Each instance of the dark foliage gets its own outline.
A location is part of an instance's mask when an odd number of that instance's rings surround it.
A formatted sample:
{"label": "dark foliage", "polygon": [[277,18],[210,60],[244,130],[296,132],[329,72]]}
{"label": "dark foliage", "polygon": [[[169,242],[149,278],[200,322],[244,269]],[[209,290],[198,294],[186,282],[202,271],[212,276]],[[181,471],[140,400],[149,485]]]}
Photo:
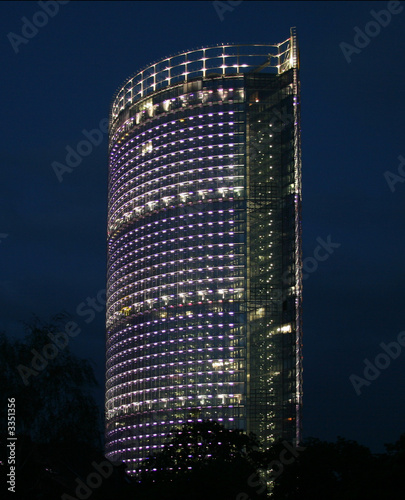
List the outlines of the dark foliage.
{"label": "dark foliage", "polygon": [[[43,350],[46,345],[54,344],[49,337],[64,331],[65,324],[70,320],[64,314],[56,316],[50,323],[45,323],[35,318],[33,322],[26,326],[26,335],[23,341],[9,340],[4,334],[0,334],[0,361],[2,368],[0,375],[0,382],[3,389],[0,402],[3,415],[7,408],[7,398],[14,397],[16,401],[18,434],[29,436],[35,442],[62,442],[66,440],[99,445],[100,427],[99,412],[91,391],[97,385],[92,366],[89,361],[77,358],[70,349],[69,344],[62,348],[56,347],[48,351],[56,356],[52,359],[43,356]],[[34,357],[38,359],[37,352],[46,362],[41,364],[41,360],[33,364]],[[35,368],[43,366],[43,370]]]}
{"label": "dark foliage", "polygon": [[[13,498],[60,498],[61,494],[75,484],[74,479],[91,467],[91,457],[101,457],[101,421],[97,405],[92,395],[92,389],[97,385],[92,366],[88,361],[77,358],[72,352],[68,342],[63,343],[63,335],[59,337],[59,348],[51,341],[51,337],[63,332],[69,319],[67,315],[60,314],[48,322],[43,322],[36,318],[26,327],[26,335],[23,340],[11,340],[4,334],[0,334],[0,382],[1,386],[0,403],[1,421],[6,422],[9,398],[15,398],[16,437],[16,493],[10,493]],[[7,486],[5,474],[8,470],[7,433],[7,428],[3,425],[0,433],[1,445],[1,456],[3,479],[2,484]],[[51,344],[55,346],[48,348],[48,357],[44,355],[44,347]]]}
{"label": "dark foliage", "polygon": [[309,439],[303,443],[304,450],[298,454],[293,463],[284,466],[283,470],[275,479],[273,495],[274,500],[300,500],[304,499],[321,500],[327,499],[332,500],[378,500],[404,497],[405,491],[403,479],[405,471],[405,434],[395,445],[386,445],[390,453],[377,455],[372,454],[368,448],[360,445],[356,442],[347,440],[339,437],[335,443],[325,442],[315,439]]}
{"label": "dark foliage", "polygon": [[266,498],[263,484],[256,485],[257,480],[256,471],[260,454],[258,450],[259,444],[254,436],[248,436],[239,430],[229,430],[217,422],[213,421],[203,421],[187,424],[181,429],[173,431],[171,438],[161,453],[147,460],[140,474],[140,478],[145,496],[139,498],[147,498],[147,494],[163,500],[179,499],[203,499],[234,500],[238,497],[255,499]]}

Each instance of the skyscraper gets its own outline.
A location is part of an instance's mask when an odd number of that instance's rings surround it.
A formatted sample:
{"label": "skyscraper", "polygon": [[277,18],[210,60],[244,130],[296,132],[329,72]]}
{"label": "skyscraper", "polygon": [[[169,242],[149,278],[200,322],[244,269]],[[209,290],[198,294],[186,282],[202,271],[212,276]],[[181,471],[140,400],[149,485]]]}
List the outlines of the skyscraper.
{"label": "skyscraper", "polygon": [[109,159],[106,415],[106,454],[112,460],[122,459],[135,472],[141,460],[161,449],[170,430],[192,419],[216,419],[228,427],[255,432],[266,447],[278,437],[294,442],[299,438],[302,395],[301,317],[301,174],[298,55],[296,35],[292,28],[290,38],[280,44],[221,45],[182,52],[150,65],[127,80],[113,98],[110,118]]}

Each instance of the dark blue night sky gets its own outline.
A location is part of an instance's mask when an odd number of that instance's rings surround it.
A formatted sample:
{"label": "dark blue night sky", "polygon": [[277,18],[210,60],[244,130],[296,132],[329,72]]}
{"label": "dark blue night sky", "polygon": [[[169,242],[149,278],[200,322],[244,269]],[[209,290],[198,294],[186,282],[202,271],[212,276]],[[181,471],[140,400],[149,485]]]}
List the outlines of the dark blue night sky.
{"label": "dark blue night sky", "polygon": [[[33,313],[46,320],[63,309],[69,312],[82,330],[69,344],[76,354],[93,359],[100,384],[99,398],[101,406],[104,380],[104,308],[100,305],[106,278],[107,135],[69,172],[64,172],[60,183],[52,167],[53,162],[65,163],[68,145],[74,149],[85,137],[82,131],[96,129],[107,116],[113,94],[126,78],[148,63],[185,49],[225,42],[281,42],[289,37],[290,26],[296,26],[300,46],[303,168],[303,254],[305,265],[304,302],[304,435],[334,440],[338,434],[381,451],[383,443],[395,441],[405,429],[405,348],[367,385],[363,385],[358,396],[349,377],[353,374],[363,377],[366,357],[372,362],[405,328],[404,306],[405,204],[405,158],[404,130],[405,118],[405,2],[76,2],[59,4],[59,12],[47,20],[38,2],[2,2],[0,20],[2,70],[0,261],[1,303],[0,329],[16,337],[23,334],[22,320],[28,321]],[[23,18],[44,25],[22,41]],[[326,260],[316,260],[319,241],[334,243]]]}

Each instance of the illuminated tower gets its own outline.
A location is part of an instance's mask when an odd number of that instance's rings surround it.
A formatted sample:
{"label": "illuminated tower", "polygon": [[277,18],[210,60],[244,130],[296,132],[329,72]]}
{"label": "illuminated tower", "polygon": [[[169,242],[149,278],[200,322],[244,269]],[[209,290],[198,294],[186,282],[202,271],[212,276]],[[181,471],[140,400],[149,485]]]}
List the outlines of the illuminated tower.
{"label": "illuminated tower", "polygon": [[124,460],[131,471],[138,469],[139,461],[161,449],[170,430],[192,419],[216,419],[226,426],[255,432],[266,447],[277,437],[293,442],[299,438],[302,395],[301,321],[301,174],[298,57],[296,36],[292,29],[290,38],[281,44],[221,45],[183,52],[150,65],[127,80],[113,100],[110,118],[109,161],[106,413],[106,454],[112,460]]}

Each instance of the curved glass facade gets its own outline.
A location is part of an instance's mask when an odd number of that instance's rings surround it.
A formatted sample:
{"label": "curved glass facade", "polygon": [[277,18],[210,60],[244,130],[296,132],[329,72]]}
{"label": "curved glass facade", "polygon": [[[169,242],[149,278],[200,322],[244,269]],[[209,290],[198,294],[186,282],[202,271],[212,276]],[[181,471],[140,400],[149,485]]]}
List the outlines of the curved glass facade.
{"label": "curved glass facade", "polygon": [[[301,364],[300,167],[297,58],[294,35],[280,45],[222,46],[194,50],[153,64],[128,80],[114,99],[110,119],[107,308],[106,453],[111,460],[123,460],[134,473],[142,459],[160,450],[170,429],[191,419],[216,419],[227,426],[256,432],[266,445],[279,436],[295,441],[299,431],[299,410],[301,403]],[[290,113],[290,122],[281,120]]]}

